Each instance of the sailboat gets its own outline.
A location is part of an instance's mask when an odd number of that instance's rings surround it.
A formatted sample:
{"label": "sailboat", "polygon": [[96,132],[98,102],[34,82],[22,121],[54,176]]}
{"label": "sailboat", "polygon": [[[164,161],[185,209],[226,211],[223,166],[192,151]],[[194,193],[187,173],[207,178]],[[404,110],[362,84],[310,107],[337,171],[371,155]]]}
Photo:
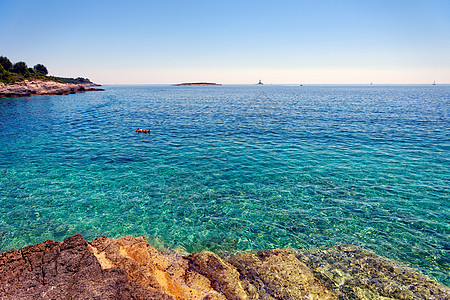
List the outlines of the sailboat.
{"label": "sailboat", "polygon": [[432,85],[436,85],[436,84],[435,80]]}
{"label": "sailboat", "polygon": [[263,84],[260,79],[258,83],[259,85],[263,85]]}

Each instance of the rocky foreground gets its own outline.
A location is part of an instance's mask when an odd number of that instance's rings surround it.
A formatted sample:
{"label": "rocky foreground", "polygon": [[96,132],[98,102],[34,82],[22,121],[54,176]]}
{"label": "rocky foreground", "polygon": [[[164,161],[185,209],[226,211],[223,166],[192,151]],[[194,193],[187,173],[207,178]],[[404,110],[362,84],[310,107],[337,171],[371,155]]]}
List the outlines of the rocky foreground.
{"label": "rocky foreground", "polygon": [[151,247],[143,237],[115,239],[101,237],[88,242],[79,234],[68,238],[63,242],[47,241],[18,250],[0,253],[0,299],[206,299],[384,299],[450,299],[450,288],[431,280],[413,269],[398,265],[369,251],[350,245],[342,245],[323,250],[301,251],[290,249],[278,249],[253,253],[243,252],[225,259],[206,251],[185,256],[174,253],[164,254]]}
{"label": "rocky foreground", "polygon": [[9,85],[0,82],[0,98],[9,97],[19,97],[39,95],[64,95],[84,92],[89,91],[100,91],[104,89],[88,87],[96,84],[79,84],[61,83],[53,81],[34,80],[32,81],[24,81]]}

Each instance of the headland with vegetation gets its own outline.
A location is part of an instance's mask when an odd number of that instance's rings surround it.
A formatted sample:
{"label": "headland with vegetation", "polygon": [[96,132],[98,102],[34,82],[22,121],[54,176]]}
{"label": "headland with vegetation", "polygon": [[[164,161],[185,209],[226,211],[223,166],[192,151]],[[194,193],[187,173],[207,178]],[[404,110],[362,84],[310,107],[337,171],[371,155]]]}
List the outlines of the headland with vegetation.
{"label": "headland with vegetation", "polygon": [[37,64],[31,68],[25,62],[21,61],[13,63],[6,57],[0,55],[0,97],[16,97],[38,95],[52,95],[69,94],[97,90],[103,90],[96,88],[90,88],[90,86],[100,86],[92,82],[87,78],[80,77],[72,78],[50,76],[47,67],[42,64]]}

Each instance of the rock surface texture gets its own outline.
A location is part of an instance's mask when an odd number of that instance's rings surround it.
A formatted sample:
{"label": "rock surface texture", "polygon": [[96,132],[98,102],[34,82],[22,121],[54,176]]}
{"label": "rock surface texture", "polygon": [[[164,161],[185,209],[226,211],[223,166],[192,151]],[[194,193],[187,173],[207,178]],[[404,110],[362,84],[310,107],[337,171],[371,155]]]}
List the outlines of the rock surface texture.
{"label": "rock surface texture", "polygon": [[0,83],[0,97],[20,97],[38,95],[62,95],[78,93],[89,91],[94,91],[103,90],[96,88],[92,88],[85,84],[76,84],[62,83],[51,81],[41,81],[38,80],[34,81],[25,81],[16,83],[11,85],[7,85],[3,83]]}
{"label": "rock surface texture", "polygon": [[243,252],[225,259],[206,251],[182,257],[175,253],[164,254],[151,247],[143,237],[115,239],[101,237],[87,243],[81,235],[75,235],[61,242],[47,241],[18,250],[0,253],[0,299],[189,299],[321,299],[450,299],[450,289],[407,267],[396,264],[369,251],[350,245],[341,245],[324,250],[299,251],[292,249],[278,249],[253,253]]}

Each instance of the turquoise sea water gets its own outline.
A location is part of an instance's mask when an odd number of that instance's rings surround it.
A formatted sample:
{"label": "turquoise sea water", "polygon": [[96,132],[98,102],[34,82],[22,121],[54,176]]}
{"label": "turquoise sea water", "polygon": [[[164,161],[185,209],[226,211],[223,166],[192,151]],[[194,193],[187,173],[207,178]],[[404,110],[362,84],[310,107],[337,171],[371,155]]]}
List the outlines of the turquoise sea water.
{"label": "turquoise sea water", "polygon": [[[448,285],[450,281],[450,218],[449,212],[450,148],[450,86],[224,86],[202,87],[142,86],[107,86],[106,91],[72,95],[0,99],[0,251],[7,251],[49,239],[60,240],[79,232],[88,240],[103,235],[114,237],[143,235],[158,246],[183,247],[189,252],[205,250],[222,251],[284,247],[307,248],[328,246],[338,243],[351,243],[373,250],[379,254],[405,263]],[[135,133],[138,127],[152,130],[150,134]]]}

